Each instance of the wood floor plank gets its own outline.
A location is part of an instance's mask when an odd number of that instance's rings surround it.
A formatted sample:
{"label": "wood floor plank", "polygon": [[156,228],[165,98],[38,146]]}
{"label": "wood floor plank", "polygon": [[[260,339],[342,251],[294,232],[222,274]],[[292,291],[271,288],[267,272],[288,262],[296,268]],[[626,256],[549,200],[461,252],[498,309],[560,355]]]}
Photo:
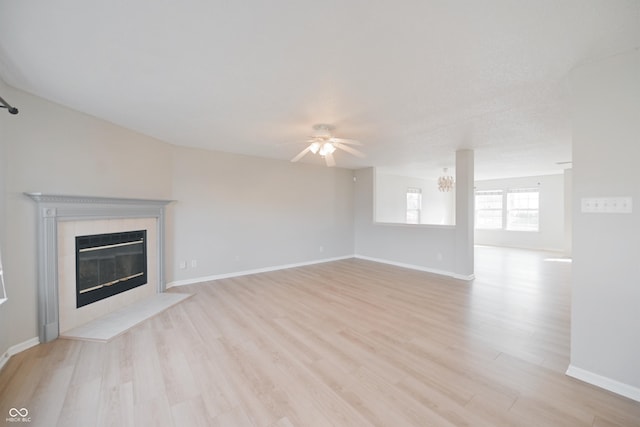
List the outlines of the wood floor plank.
{"label": "wood floor plank", "polygon": [[32,425],[163,426],[384,426],[639,426],[640,404],[564,375],[569,362],[571,264],[545,262],[550,253],[481,247],[476,250],[476,280],[468,282],[358,259],[345,260],[185,286],[178,290],[195,296],[142,323],[107,343],[58,340],[31,348],[11,358],[0,373],[0,412],[6,415],[11,407],[28,408]]}
{"label": "wood floor plank", "polygon": [[129,382],[117,385],[108,385],[103,382],[99,398],[100,405],[98,405],[97,414],[96,426],[101,427],[125,427],[134,426],[135,415],[134,415],[133,392],[133,384]]}

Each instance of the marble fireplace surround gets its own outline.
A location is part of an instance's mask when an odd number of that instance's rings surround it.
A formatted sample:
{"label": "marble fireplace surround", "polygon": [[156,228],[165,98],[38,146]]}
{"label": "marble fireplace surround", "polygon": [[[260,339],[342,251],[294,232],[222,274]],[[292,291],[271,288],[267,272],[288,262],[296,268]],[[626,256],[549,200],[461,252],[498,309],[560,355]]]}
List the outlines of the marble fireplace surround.
{"label": "marble fireplace surround", "polygon": [[118,198],[61,195],[37,193],[24,193],[36,202],[37,208],[38,308],[38,331],[40,342],[48,342],[57,338],[60,333],[58,251],[58,223],[64,221],[84,221],[147,218],[155,219],[157,239],[156,250],[156,269],[155,274],[157,278],[156,293],[165,292],[164,259],[165,235],[165,207],[172,200],[161,200]]}

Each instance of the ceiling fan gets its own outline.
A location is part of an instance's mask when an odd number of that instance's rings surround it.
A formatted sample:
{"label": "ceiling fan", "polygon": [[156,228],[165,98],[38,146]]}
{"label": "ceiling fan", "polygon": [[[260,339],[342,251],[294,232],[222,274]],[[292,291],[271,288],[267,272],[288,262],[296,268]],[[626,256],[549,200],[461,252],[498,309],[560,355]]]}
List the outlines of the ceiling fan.
{"label": "ceiling fan", "polygon": [[327,166],[332,167],[336,164],[333,155],[336,149],[340,149],[358,157],[366,156],[358,150],[349,145],[362,146],[361,142],[354,140],[333,137],[331,132],[336,128],[334,126],[325,124],[317,124],[313,126],[313,133],[308,141],[309,145],[291,160],[291,162],[297,162],[309,152],[320,155],[325,159]]}

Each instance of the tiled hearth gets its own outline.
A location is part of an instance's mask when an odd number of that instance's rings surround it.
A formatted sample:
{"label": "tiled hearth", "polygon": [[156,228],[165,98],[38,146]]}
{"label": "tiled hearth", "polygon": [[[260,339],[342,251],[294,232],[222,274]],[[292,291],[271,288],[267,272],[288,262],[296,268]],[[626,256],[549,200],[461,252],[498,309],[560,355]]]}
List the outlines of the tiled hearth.
{"label": "tiled hearth", "polygon": [[[41,342],[48,342],[58,337],[61,333],[118,310],[125,306],[165,291],[164,266],[164,207],[172,201],[164,200],[132,199],[54,195],[38,193],[26,193],[37,203],[38,239],[38,294],[39,338]],[[75,236],[147,229],[147,243],[148,279],[146,284],[98,302],[76,309],[75,298]]]}
{"label": "tiled hearth", "polygon": [[148,319],[191,296],[191,294],[168,292],[164,293],[157,293],[104,315],[96,319],[69,330],[62,330],[60,336],[63,338],[94,341],[99,342],[106,342],[114,338],[143,321]]}

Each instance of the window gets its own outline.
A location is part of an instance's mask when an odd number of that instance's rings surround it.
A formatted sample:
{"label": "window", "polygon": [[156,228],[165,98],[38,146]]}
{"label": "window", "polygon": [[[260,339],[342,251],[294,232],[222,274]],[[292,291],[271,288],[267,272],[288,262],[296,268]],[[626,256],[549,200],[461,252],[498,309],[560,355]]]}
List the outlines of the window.
{"label": "window", "polygon": [[538,231],[539,227],[539,189],[525,188],[523,189],[512,189],[507,191],[507,230],[524,231]]}
{"label": "window", "polygon": [[420,217],[422,202],[422,198],[421,189],[417,188],[408,188],[406,195],[406,223],[411,224],[420,224]]}
{"label": "window", "polygon": [[475,227],[479,229],[503,229],[503,190],[488,190],[486,191],[476,191],[475,197],[476,215]]}
{"label": "window", "polygon": [[494,230],[527,231],[537,232],[539,228],[539,188],[518,188],[503,190],[477,190],[475,194],[475,228],[480,229]]}

